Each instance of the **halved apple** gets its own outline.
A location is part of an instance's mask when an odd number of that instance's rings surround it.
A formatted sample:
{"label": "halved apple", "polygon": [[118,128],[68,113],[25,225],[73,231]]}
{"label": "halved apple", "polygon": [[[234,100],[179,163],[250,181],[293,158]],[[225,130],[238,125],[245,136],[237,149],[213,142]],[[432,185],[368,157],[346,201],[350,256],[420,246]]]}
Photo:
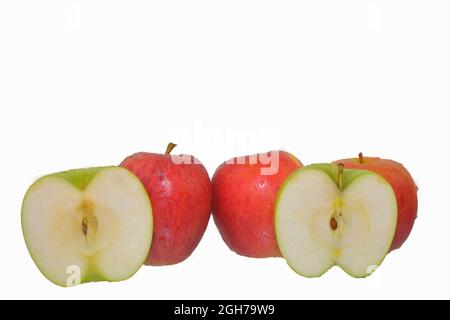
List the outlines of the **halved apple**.
{"label": "halved apple", "polygon": [[28,249],[35,263],[44,276],[54,283],[61,286],[69,286],[92,281],[119,281],[131,277],[143,264],[151,245],[153,221],[151,204],[145,189],[137,177],[125,168],[117,167],[96,168],[73,170],[46,176],[35,182],[29,189],[24,198],[22,209],[22,226],[24,238]]}
{"label": "halved apple", "polygon": [[336,264],[350,275],[356,277],[367,277],[380,265],[390,248],[395,233],[397,220],[397,204],[395,195],[389,183],[380,175],[364,170],[346,170],[343,165],[317,164],[301,168],[290,175],[279,192],[275,211],[275,229],[278,243],[283,256],[294,271],[306,277],[318,277]]}

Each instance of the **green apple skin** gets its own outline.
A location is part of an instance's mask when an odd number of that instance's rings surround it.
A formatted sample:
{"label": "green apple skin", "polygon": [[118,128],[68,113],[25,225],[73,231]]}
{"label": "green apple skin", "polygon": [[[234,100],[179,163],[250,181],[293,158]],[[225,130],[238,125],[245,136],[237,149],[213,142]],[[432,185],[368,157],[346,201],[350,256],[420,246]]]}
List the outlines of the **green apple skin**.
{"label": "green apple skin", "polygon": [[[284,189],[296,175],[307,170],[319,170],[325,173],[339,186],[339,165],[331,163],[318,163],[305,166],[294,171],[284,182],[280,188],[275,206],[275,211],[274,220],[275,230],[277,230],[276,222],[277,220],[277,215],[278,201]],[[394,191],[388,181],[378,174],[367,170],[347,169],[344,168],[342,178],[342,186],[341,190],[344,190],[359,178],[369,174],[377,175],[379,178],[385,181],[387,187],[391,189],[393,194],[395,195]],[[298,274],[305,277],[310,278],[320,277],[329,270],[326,270],[318,276],[312,277],[306,274],[302,274],[299,270],[297,270],[287,261],[290,268]],[[355,278],[364,278],[370,275],[370,274],[363,276],[355,275],[342,268],[347,274]],[[386,255],[382,259],[378,261],[377,266],[381,265],[389,251],[387,248]],[[394,233],[390,242],[391,244],[393,241],[396,233]],[[281,247],[280,247],[281,254],[283,251]]]}
{"label": "green apple skin", "polygon": [[[34,187],[38,186],[44,179],[51,178],[59,178],[64,180],[78,190],[83,191],[88,187],[98,174],[105,170],[113,168],[120,168],[126,171],[131,176],[139,180],[132,172],[124,168],[113,166],[106,166],[102,167],[75,169],[54,173],[44,176],[35,181],[29,188],[26,193],[23,200],[21,210],[21,219],[22,231],[27,248],[29,248],[24,227],[23,217],[24,207],[29,194],[33,191]],[[114,282],[105,277],[99,270],[92,269],[82,277],[80,284],[91,282],[96,282],[105,281]],[[52,281],[52,277],[48,275],[45,271],[40,268],[38,263],[34,257],[32,252],[28,250],[33,261],[42,274],[49,280],[55,284],[62,287],[66,287],[65,285]],[[126,280],[132,277],[139,269],[138,268],[126,278],[120,280]],[[145,251],[150,250],[151,242],[151,236]],[[143,194],[146,194],[145,187],[141,184]],[[145,256],[140,264],[141,267],[144,264]]]}
{"label": "green apple skin", "polygon": [[[324,172],[338,185],[339,181],[338,182],[339,176],[339,169],[338,165],[335,165],[327,163],[321,163],[317,164],[312,164],[304,167],[305,170],[315,169],[316,170],[320,170]],[[344,171],[342,185],[342,190],[343,190],[352,183],[358,178],[367,174],[371,174],[371,172],[366,170],[362,170],[346,169],[344,167]],[[293,177],[291,175],[288,179]]]}
{"label": "green apple skin", "polygon": [[57,177],[62,179],[66,181],[74,187],[80,191],[84,191],[94,179],[98,173],[105,169],[114,168],[114,166],[110,166],[106,167],[98,167],[82,169],[76,169],[55,173],[49,175],[41,178],[42,179],[48,177]]}

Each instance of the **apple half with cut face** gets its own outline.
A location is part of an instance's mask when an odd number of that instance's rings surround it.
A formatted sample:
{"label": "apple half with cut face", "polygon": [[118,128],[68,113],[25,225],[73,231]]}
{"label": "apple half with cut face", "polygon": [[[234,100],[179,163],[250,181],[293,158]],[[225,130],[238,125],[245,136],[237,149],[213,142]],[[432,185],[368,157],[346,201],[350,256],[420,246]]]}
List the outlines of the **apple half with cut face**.
{"label": "apple half with cut face", "polygon": [[38,268],[47,279],[60,286],[69,286],[92,281],[120,281],[129,278],[142,266],[151,245],[153,220],[151,204],[144,187],[136,176],[126,169],[119,167],[102,167],[96,168],[72,170],[42,177],[29,188],[25,196],[22,207],[22,224],[23,234],[28,250]]}
{"label": "apple half with cut face", "polygon": [[275,213],[275,228],[277,240],[282,254],[291,268],[299,274],[308,277],[319,277],[334,265],[340,266],[345,272],[354,277],[365,277],[371,274],[382,262],[389,250],[395,233],[397,221],[397,204],[395,195],[391,186],[382,176],[369,171],[344,169],[344,165],[316,164],[301,168],[292,173],[284,183],[278,195]]}

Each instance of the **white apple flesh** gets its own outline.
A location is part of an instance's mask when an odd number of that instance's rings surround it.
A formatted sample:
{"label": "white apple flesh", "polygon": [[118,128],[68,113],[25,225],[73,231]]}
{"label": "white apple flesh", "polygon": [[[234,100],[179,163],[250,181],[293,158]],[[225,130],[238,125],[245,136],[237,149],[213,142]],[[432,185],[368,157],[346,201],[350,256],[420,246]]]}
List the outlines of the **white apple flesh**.
{"label": "white apple flesh", "polygon": [[381,263],[388,252],[395,234],[397,219],[397,208],[395,195],[389,183],[379,175],[367,171],[357,170],[345,170],[334,165],[323,164],[308,166],[298,170],[289,177],[280,191],[276,207],[275,224],[277,240],[283,256],[294,271],[306,277],[319,277],[336,264],[350,275],[356,277],[365,277],[371,274]]}
{"label": "white apple flesh", "polygon": [[[44,177],[35,182],[29,189],[24,199],[22,210],[22,225],[23,233],[29,252],[40,271],[52,282],[61,286],[68,286],[91,281],[119,281],[131,277],[142,265],[150,248],[152,236],[152,210],[150,201],[142,184],[132,173],[121,167],[100,168],[73,170]],[[71,278],[78,270],[79,280]]]}

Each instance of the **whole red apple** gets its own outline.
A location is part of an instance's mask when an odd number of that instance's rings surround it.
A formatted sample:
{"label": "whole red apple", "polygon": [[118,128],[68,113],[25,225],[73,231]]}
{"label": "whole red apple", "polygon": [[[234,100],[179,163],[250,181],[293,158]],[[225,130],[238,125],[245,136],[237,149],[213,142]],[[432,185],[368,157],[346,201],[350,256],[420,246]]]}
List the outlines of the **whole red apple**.
{"label": "whole red apple", "polygon": [[391,246],[391,250],[398,249],[407,239],[412,229],[417,216],[418,202],[417,193],[418,189],[412,177],[406,168],[402,164],[395,161],[376,157],[364,157],[361,152],[358,158],[343,159],[334,162],[337,163],[343,163],[346,168],[355,169],[362,169],[371,171],[379,174],[385,178],[391,185],[393,189],[397,199],[398,214],[396,232]]}
{"label": "whole red apple", "polygon": [[153,238],[151,248],[145,263],[147,265],[169,265],[181,262],[190,256],[200,241],[206,229],[211,214],[212,198],[212,189],[210,180],[206,169],[197,159],[190,155],[171,156],[170,152],[176,146],[170,143],[165,154],[139,152],[126,158],[121,165],[134,173],[144,185],[150,198],[153,211]]}
{"label": "whole red apple", "polygon": [[281,255],[276,241],[274,227],[274,208],[277,194],[281,185],[290,173],[302,166],[301,162],[289,153],[281,151],[272,151],[267,153],[231,159],[223,164],[216,170],[212,180],[214,197],[213,204],[213,217],[223,239],[230,249],[241,255],[260,258],[267,257],[277,257]]}

